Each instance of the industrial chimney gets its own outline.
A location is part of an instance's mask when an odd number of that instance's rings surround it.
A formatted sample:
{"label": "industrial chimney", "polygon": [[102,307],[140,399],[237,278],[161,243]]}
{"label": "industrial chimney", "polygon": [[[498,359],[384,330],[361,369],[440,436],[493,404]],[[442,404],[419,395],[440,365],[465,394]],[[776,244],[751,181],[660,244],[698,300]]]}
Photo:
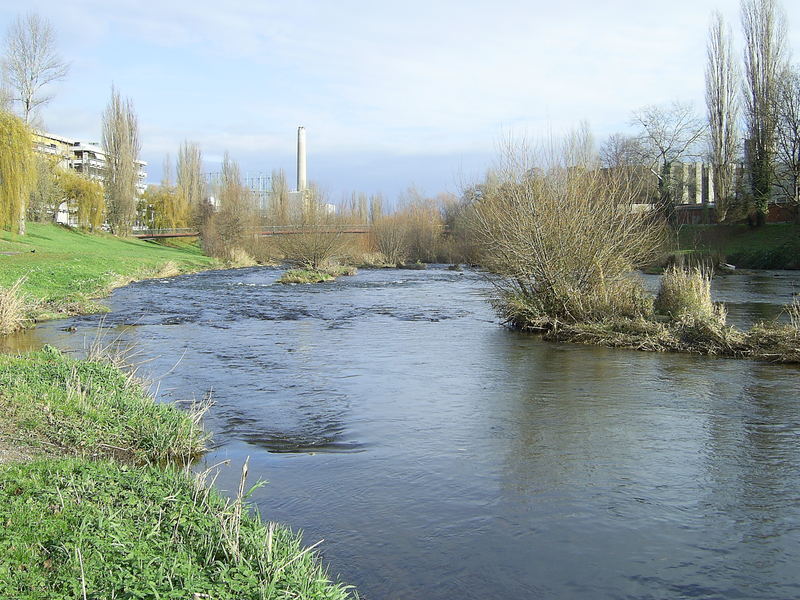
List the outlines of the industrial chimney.
{"label": "industrial chimney", "polygon": [[305,128],[301,126],[298,127],[297,148],[297,191],[303,192],[307,187],[306,158],[306,143]]}

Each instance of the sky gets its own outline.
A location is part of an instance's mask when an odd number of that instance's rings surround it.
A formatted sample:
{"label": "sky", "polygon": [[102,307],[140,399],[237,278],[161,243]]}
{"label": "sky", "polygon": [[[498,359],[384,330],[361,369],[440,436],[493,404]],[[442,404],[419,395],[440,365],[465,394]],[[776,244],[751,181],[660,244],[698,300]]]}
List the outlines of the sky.
{"label": "sky", "polygon": [[[183,139],[200,143],[208,172],[216,171],[226,150],[251,177],[281,167],[294,182],[296,128],[307,127],[308,175],[336,203],[354,191],[383,194],[390,202],[410,186],[425,194],[458,193],[463,185],[476,181],[491,164],[503,137],[565,132],[587,120],[599,142],[611,133],[630,131],[631,112],[641,106],[679,101],[692,102],[699,113],[703,111],[705,44],[711,12],[718,9],[732,27],[738,52],[741,47],[738,0],[672,0],[668,2],[621,0],[507,1],[459,0],[308,1],[104,0],[0,0],[0,29],[5,30],[22,11],[32,10],[49,21],[57,33],[59,53],[71,64],[68,78],[53,87],[54,99],[40,112],[45,130],[84,141],[100,140],[101,118],[113,85],[132,101],[139,118],[143,159],[148,161],[148,181],[159,182],[165,156],[175,157]],[[800,62],[800,2],[784,0],[789,45]]]}

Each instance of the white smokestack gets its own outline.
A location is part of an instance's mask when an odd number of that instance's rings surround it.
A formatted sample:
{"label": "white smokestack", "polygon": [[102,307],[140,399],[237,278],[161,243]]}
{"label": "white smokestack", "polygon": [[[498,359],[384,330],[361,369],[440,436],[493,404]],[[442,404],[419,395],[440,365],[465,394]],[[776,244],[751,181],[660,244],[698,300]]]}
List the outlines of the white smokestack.
{"label": "white smokestack", "polygon": [[298,129],[297,150],[297,190],[302,191],[306,190],[307,186],[306,161],[306,143],[305,128],[301,125]]}

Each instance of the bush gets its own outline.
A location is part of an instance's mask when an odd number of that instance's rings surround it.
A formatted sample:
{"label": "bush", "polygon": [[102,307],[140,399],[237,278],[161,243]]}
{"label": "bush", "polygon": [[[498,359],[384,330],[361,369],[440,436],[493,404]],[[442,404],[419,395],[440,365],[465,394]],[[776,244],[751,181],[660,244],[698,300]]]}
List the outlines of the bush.
{"label": "bush", "polygon": [[567,141],[557,150],[546,150],[530,153],[525,147],[509,146],[498,170],[481,186],[472,203],[474,228],[482,248],[482,264],[498,275],[496,303],[501,314],[511,312],[518,316],[510,322],[520,325],[519,319],[533,315],[559,321],[573,323],[621,314],[636,316],[649,312],[649,303],[640,283],[628,277],[632,271],[649,263],[660,251],[664,237],[664,227],[652,214],[635,210],[640,190],[630,178],[610,170],[602,170],[590,148],[589,135],[584,132]]}
{"label": "bush", "polygon": [[723,305],[717,305],[713,303],[710,290],[711,280],[710,271],[699,267],[683,268],[674,266],[667,269],[662,276],[659,291],[654,304],[655,312],[676,321],[693,322],[721,325],[725,325],[726,315]]}

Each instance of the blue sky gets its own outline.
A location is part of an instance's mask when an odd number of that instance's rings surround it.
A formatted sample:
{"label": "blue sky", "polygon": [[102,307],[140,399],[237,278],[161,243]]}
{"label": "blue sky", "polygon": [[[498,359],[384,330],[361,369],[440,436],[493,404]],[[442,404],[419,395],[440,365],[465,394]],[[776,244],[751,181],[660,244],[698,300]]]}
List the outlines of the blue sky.
{"label": "blue sky", "polygon": [[[48,131],[85,140],[100,139],[100,118],[113,84],[133,102],[139,116],[143,149],[151,181],[159,181],[164,155],[175,156],[182,139],[201,143],[209,171],[214,171],[226,149],[250,175],[283,167],[293,182],[296,126],[307,127],[309,174],[336,201],[351,191],[382,192],[390,199],[412,184],[425,193],[458,192],[461,182],[474,180],[490,165],[498,140],[508,133],[534,135],[548,131],[560,132],[587,119],[598,138],[627,129],[631,111],[643,105],[677,100],[690,101],[702,112],[706,30],[712,9],[722,10],[739,42],[738,0],[673,0],[661,3],[623,0],[546,2],[537,0],[496,2],[460,0],[243,2],[96,0],[30,0],[26,3],[4,0],[0,4],[0,25],[4,29],[23,10],[33,10],[49,20],[57,32],[61,55],[72,64],[69,77],[54,88],[56,97],[40,114]],[[790,45],[800,57],[800,2],[784,1]]]}

